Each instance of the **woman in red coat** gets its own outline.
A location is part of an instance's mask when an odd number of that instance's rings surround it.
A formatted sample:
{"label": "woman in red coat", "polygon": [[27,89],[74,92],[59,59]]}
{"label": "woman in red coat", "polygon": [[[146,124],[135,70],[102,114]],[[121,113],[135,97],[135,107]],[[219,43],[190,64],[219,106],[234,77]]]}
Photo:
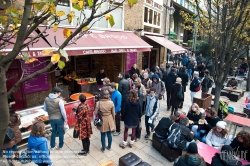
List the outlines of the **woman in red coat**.
{"label": "woman in red coat", "polygon": [[[184,93],[183,89],[182,84],[181,85],[182,79],[179,77],[176,78],[176,82],[172,87],[171,92],[171,96],[170,103],[172,107],[171,114],[172,116],[174,112],[178,111],[179,106],[182,101],[184,101]],[[179,99],[177,96],[177,94],[181,89],[183,99]]]}
{"label": "woman in red coat", "polygon": [[79,130],[79,140],[82,140],[82,144],[83,148],[78,154],[78,155],[82,155],[86,156],[89,152],[90,142],[89,138],[91,137],[92,131],[91,123],[89,117],[89,107],[86,103],[85,105],[86,97],[86,96],[82,94],[79,97],[80,102],[81,102],[77,109],[75,117],[76,117],[76,126]]}
{"label": "woman in red coat", "polygon": [[15,135],[14,139],[8,142],[3,144],[2,149],[4,149],[6,153],[7,160],[10,166],[14,166],[13,159],[12,160],[12,155],[13,151],[15,153],[15,157],[18,157],[18,149],[17,144],[22,141],[22,137],[21,133],[19,129],[20,123],[21,125],[20,116],[14,112],[10,111],[10,121],[8,127],[9,127],[14,131]]}

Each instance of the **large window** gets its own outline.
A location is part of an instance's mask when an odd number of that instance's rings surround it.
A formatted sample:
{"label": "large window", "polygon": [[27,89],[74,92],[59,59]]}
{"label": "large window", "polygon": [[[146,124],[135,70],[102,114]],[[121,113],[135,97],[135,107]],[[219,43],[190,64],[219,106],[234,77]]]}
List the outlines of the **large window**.
{"label": "large window", "polygon": [[145,7],[144,12],[144,22],[148,22],[148,9],[149,8]]}
{"label": "large window", "polygon": [[160,26],[161,26],[161,15],[162,14],[158,13],[158,20],[157,25]]}
{"label": "large window", "polygon": [[154,11],[154,23],[152,24],[157,25],[157,13],[158,12]]}
{"label": "large window", "polygon": [[149,11],[149,23],[152,24],[153,22],[153,10],[151,8]]}

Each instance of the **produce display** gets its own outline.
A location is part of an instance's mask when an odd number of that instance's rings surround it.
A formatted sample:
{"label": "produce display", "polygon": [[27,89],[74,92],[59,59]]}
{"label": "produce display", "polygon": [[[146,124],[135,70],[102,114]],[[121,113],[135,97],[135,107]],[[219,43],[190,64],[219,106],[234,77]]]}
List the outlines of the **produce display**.
{"label": "produce display", "polygon": [[64,79],[70,81],[75,80],[75,81],[79,83],[77,84],[84,85],[89,84],[96,83],[96,79],[94,78],[79,78],[74,70],[72,73],[65,76]]}

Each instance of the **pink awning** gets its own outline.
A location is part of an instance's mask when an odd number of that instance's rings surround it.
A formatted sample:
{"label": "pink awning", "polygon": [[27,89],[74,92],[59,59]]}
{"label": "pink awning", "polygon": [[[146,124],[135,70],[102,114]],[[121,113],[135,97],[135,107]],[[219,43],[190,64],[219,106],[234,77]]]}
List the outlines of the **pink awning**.
{"label": "pink awning", "polygon": [[185,53],[186,51],[187,50],[178,45],[170,41],[163,37],[158,36],[144,35],[148,38],[167,48],[172,51],[171,52],[171,53],[176,54]]}
{"label": "pink awning", "polygon": [[[151,46],[139,37],[132,32],[110,31],[98,31],[90,30],[88,34],[86,34],[81,37],[73,44],[69,45],[64,48],[70,56],[84,55],[89,54],[98,54],[117,53],[136,52],[140,52],[151,51],[152,46]],[[63,29],[65,28],[58,28],[56,32],[53,31],[53,28],[46,30],[46,33],[49,34],[46,38],[52,46],[53,47],[59,47],[56,45],[61,45],[65,40],[64,36],[63,35]],[[75,29],[69,29],[73,32],[74,32]],[[41,32],[43,27],[41,27],[40,26]]]}

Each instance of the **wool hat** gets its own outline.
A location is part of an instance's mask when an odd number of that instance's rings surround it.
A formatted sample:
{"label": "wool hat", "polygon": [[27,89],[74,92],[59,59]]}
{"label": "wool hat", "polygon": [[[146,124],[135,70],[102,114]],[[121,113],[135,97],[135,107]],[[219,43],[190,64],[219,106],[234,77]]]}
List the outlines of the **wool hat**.
{"label": "wool hat", "polygon": [[177,77],[176,79],[176,83],[177,82],[181,83],[182,81],[183,80],[179,77]]}
{"label": "wool hat", "polygon": [[221,128],[224,129],[226,128],[227,123],[223,121],[218,121],[220,122],[217,122],[216,126]]}
{"label": "wool hat", "polygon": [[187,152],[193,154],[197,154],[198,152],[197,144],[195,142],[191,142],[188,147],[188,148]]}

